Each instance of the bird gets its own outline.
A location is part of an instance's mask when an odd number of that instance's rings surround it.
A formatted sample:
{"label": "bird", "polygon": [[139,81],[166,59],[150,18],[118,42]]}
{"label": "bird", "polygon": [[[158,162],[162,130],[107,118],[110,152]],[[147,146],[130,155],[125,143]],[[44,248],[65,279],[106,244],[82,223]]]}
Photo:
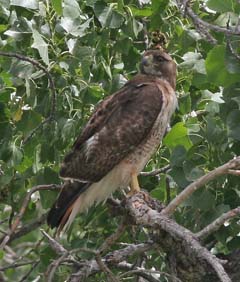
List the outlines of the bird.
{"label": "bird", "polygon": [[151,157],[159,147],[177,105],[177,99],[175,91],[176,85],[176,64],[172,58],[165,50],[157,49],[148,49],[143,53],[139,67],[139,72],[116,92],[102,100],[96,107],[91,116],[70,150],[64,158],[60,168],[59,176],[65,181],[57,199],[48,213],[47,222],[51,228],[57,228],[58,232],[68,230],[77,214],[85,212],[93,205],[105,201],[115,190],[130,187],[130,195],[140,191],[140,186],[137,178]]}

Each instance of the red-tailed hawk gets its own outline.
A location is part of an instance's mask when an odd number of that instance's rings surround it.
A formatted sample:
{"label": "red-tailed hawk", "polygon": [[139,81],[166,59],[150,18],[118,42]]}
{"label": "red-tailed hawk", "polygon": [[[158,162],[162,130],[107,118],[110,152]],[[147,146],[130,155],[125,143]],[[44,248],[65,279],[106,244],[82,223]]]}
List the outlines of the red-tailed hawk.
{"label": "red-tailed hawk", "polygon": [[177,102],[175,94],[176,76],[176,64],[168,54],[160,50],[149,50],[144,53],[140,66],[140,73],[130,80],[117,92],[108,97],[99,104],[74,144],[72,150],[64,158],[60,171],[60,175],[66,182],[56,202],[49,212],[47,221],[51,228],[57,227],[59,231],[70,226],[77,213],[86,211],[92,205],[103,201],[118,188],[125,188],[130,185],[132,191],[139,191],[137,176],[142,170],[161,142],[171,116],[175,109]]}

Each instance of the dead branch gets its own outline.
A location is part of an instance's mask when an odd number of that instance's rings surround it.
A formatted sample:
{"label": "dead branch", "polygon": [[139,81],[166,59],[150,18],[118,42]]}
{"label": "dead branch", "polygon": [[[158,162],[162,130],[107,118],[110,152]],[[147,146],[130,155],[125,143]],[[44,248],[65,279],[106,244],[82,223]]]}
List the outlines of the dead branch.
{"label": "dead branch", "polygon": [[161,214],[164,215],[171,215],[176,209],[182,203],[194,192],[212,180],[219,176],[226,174],[233,174],[235,171],[236,175],[239,171],[240,163],[240,155],[221,166],[211,171],[198,179],[189,185],[178,195],[167,205],[167,207],[162,210]]}
{"label": "dead branch", "polygon": [[218,230],[224,223],[230,219],[239,215],[240,215],[240,207],[233,209],[223,214],[218,218],[210,224],[196,234],[196,235],[200,240],[204,240],[205,239],[210,235]]}
{"label": "dead branch", "polygon": [[8,235],[5,236],[0,239],[1,244],[0,247],[2,247],[3,248],[9,241],[11,237],[15,232],[26,210],[29,202],[31,198],[32,194],[33,194],[38,191],[43,190],[59,190],[61,187],[61,185],[51,184],[47,185],[39,185],[32,187],[30,191],[27,194],[20,209],[19,213],[18,213],[14,222],[11,227],[12,228],[8,231]]}

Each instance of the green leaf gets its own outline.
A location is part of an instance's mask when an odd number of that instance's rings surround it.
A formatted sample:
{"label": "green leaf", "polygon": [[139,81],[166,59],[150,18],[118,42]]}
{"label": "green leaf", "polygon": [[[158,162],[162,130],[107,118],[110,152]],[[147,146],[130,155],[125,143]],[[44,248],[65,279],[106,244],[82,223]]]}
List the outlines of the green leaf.
{"label": "green leaf", "polygon": [[190,140],[188,135],[188,131],[186,127],[184,126],[183,122],[178,122],[180,123],[175,124],[170,131],[166,136],[163,141],[163,144],[167,146],[168,148],[172,149],[177,146],[182,145],[187,151],[190,147],[191,149],[192,144]]}
{"label": "green leaf", "polygon": [[32,130],[39,125],[42,120],[42,119],[41,115],[33,111],[24,111],[23,114],[22,118],[17,124],[17,129],[21,131],[25,134],[30,134],[31,130]]}
{"label": "green leaf", "polygon": [[134,16],[139,17],[137,16],[142,17],[147,17],[151,16],[153,12],[152,9],[151,9],[148,7],[142,7],[141,9],[137,8],[135,7],[137,6],[130,6],[130,8]]}
{"label": "green leaf", "polygon": [[61,134],[62,139],[65,141],[70,138],[74,136],[75,128],[75,121],[72,119],[68,119],[65,123],[62,129]]}
{"label": "green leaf", "polygon": [[27,79],[31,78],[31,76],[34,70],[33,65],[31,63],[23,61],[14,61],[11,67],[10,72],[13,76],[18,77],[22,79]]}
{"label": "green leaf", "polygon": [[39,7],[39,2],[36,0],[26,0],[28,1],[22,0],[11,0],[11,5],[16,6],[20,6],[24,8],[31,9],[38,9]]}
{"label": "green leaf", "polygon": [[179,109],[182,114],[187,114],[191,112],[191,96],[188,94],[184,95],[179,98]]}
{"label": "green leaf", "polygon": [[119,28],[123,22],[124,19],[122,15],[116,11],[115,11],[113,3],[107,6],[105,5],[101,2],[97,2],[94,6],[94,11],[96,15],[102,26],[103,27],[115,28]]}
{"label": "green leaf", "polygon": [[187,166],[188,167],[184,166],[185,175],[187,180],[190,181],[194,181],[196,180],[205,174],[203,170],[201,168],[197,167],[192,168],[192,165],[191,167]]}
{"label": "green leaf", "polygon": [[157,188],[154,189],[150,192],[151,196],[161,201],[164,201],[165,200],[166,184],[166,175],[161,175],[159,183]]}
{"label": "green leaf", "polygon": [[240,110],[234,110],[228,115],[227,120],[227,126],[228,136],[233,138],[237,140],[240,140]]}
{"label": "green leaf", "polygon": [[72,20],[80,17],[81,13],[81,12],[78,2],[75,0],[64,0],[63,12],[63,16],[66,17],[68,17],[72,19]]}
{"label": "green leaf", "polygon": [[154,13],[158,13],[158,12],[162,13],[163,11],[164,10],[165,10],[169,2],[169,0],[152,0],[152,9]]}
{"label": "green leaf", "polygon": [[[225,57],[226,63],[226,67],[229,72],[230,73],[235,74],[233,73],[238,73],[240,76],[240,63],[238,59],[236,59],[236,55],[235,57],[231,50],[230,51],[228,47],[226,50]],[[239,45],[239,41],[237,41],[237,45]],[[236,46],[236,49],[238,49],[238,46]],[[237,50],[233,50],[236,52],[237,54]],[[233,46],[232,47],[233,49]]]}
{"label": "green leaf", "polygon": [[53,6],[53,7],[55,11],[58,15],[62,15],[63,10],[62,7],[62,0],[53,0],[51,1]]}
{"label": "green leaf", "polygon": [[31,47],[37,49],[38,51],[40,56],[46,65],[49,65],[48,48],[48,44],[43,40],[42,36],[37,30],[33,29],[33,37],[34,41]]}
{"label": "green leaf", "polygon": [[221,13],[230,11],[234,11],[234,9],[233,0],[208,0],[207,3],[207,7],[213,10]]}
{"label": "green leaf", "polygon": [[[82,20],[78,19],[72,19],[68,17],[63,17],[61,20],[61,25],[67,33],[72,34],[72,35],[81,37],[85,35],[90,24],[92,20],[93,19],[89,19],[82,23]],[[73,40],[71,39],[70,39],[71,41]]]}
{"label": "green leaf", "polygon": [[193,208],[202,210],[203,211],[207,211],[212,209],[215,205],[215,197],[210,191],[203,189],[204,190],[200,190],[191,195],[191,197],[185,201],[184,205],[193,207]]}
{"label": "green leaf", "polygon": [[209,81],[213,83],[218,86],[228,86],[234,83],[239,81],[239,75],[235,74],[230,74],[226,68],[225,55],[225,46],[221,45],[214,47],[208,54],[206,61],[206,69]]}
{"label": "green leaf", "polygon": [[174,149],[170,158],[171,167],[172,166],[180,166],[180,168],[183,164],[183,160],[184,161],[186,157],[186,152],[187,154],[185,147],[184,147],[180,145],[175,148]]}
{"label": "green leaf", "polygon": [[21,149],[14,144],[12,144],[11,147],[10,146],[12,157],[11,155],[10,164],[11,166],[15,166],[19,164],[22,160],[23,158],[23,154]]}

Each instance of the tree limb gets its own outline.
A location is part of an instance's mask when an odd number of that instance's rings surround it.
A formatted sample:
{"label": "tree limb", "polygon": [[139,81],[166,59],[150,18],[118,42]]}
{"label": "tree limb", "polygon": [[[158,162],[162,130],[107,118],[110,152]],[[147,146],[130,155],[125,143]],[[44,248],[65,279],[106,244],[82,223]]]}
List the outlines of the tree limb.
{"label": "tree limb", "polygon": [[192,21],[195,27],[199,32],[201,34],[211,43],[216,45],[217,41],[209,32],[210,30],[223,33],[226,35],[240,35],[240,31],[237,27],[237,25],[235,29],[226,28],[216,25],[207,22],[201,19],[192,9],[190,5],[190,1],[186,0],[177,0],[178,6],[184,17],[188,16]]}
{"label": "tree limb", "polygon": [[135,219],[137,225],[143,225],[146,227],[157,230],[167,232],[168,236],[172,236],[176,240],[181,242],[185,249],[185,251],[192,255],[200,261],[205,261],[215,272],[220,280],[218,281],[227,282],[232,282],[218,259],[205,248],[201,246],[195,237],[190,231],[174,222],[164,215],[154,210],[146,204],[147,199],[148,195],[142,193],[138,193],[127,200],[126,207],[129,211],[130,215]]}
{"label": "tree limb", "polygon": [[200,240],[204,240],[206,238],[211,234],[215,232],[228,220],[239,215],[240,215],[240,207],[233,209],[223,214],[218,218],[210,224],[196,234],[196,235]]}
{"label": "tree limb", "polygon": [[221,166],[211,171],[198,179],[189,185],[178,195],[161,211],[162,216],[163,215],[171,215],[181,203],[182,203],[194,192],[212,180],[219,176],[226,174],[233,174],[234,170],[237,173],[240,166],[240,157],[238,156]]}
{"label": "tree limb", "polygon": [[45,213],[39,218],[35,221],[28,223],[20,228],[19,230],[12,234],[9,240],[9,243],[27,234],[41,226],[41,225],[45,223],[47,216],[48,213]]}

